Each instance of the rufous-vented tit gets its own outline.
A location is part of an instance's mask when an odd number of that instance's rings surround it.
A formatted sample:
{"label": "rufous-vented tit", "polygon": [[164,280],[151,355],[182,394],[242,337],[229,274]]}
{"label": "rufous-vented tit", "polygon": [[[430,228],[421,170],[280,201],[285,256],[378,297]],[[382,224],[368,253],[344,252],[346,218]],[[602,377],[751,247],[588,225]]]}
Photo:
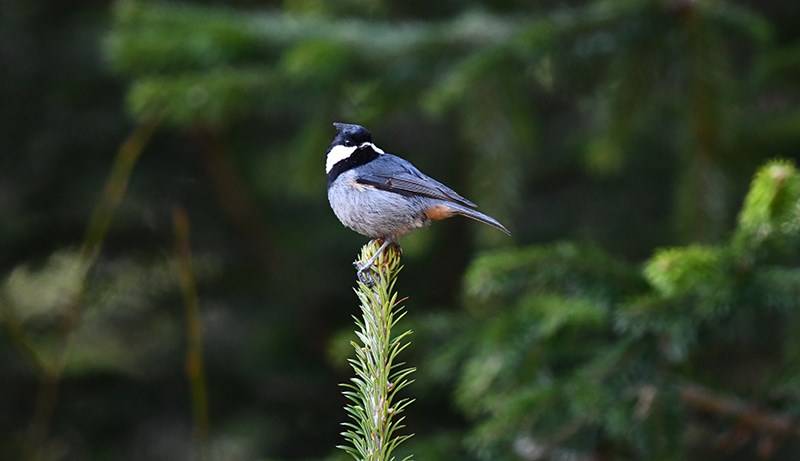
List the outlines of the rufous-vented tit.
{"label": "rufous-vented tit", "polygon": [[489,225],[509,235],[509,230],[495,219],[476,210],[476,205],[447,186],[424,174],[409,162],[397,156],[385,152],[373,143],[370,132],[362,126],[342,123],[334,123],[337,133],[327,152],[326,163],[328,199],[335,214],[344,226],[364,236],[383,240],[381,247],[366,263],[357,266],[359,279],[365,281],[364,273],[387,246],[401,237],[432,222],[458,215],[467,217]]}

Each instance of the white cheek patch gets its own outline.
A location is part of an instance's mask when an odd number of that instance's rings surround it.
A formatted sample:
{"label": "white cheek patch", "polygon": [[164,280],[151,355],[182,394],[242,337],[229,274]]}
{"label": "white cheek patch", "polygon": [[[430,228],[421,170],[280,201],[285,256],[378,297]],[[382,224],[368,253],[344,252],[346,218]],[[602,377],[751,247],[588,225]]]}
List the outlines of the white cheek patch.
{"label": "white cheek patch", "polygon": [[346,159],[356,151],[357,147],[355,146],[348,147],[343,145],[337,145],[330,150],[327,155],[326,162],[326,173],[330,173],[335,164]]}
{"label": "white cheek patch", "polygon": [[380,154],[385,154],[385,152],[374,144],[370,142],[364,142],[366,143],[362,143],[360,147],[362,148],[367,146],[371,147],[374,151]]}
{"label": "white cheek patch", "polygon": [[326,163],[326,173],[330,173],[331,169],[340,161],[344,160],[351,156],[357,149],[369,147],[379,154],[385,154],[385,152],[371,142],[366,142],[358,146],[353,146],[349,147],[342,145],[338,145],[331,149],[331,151],[327,154]]}

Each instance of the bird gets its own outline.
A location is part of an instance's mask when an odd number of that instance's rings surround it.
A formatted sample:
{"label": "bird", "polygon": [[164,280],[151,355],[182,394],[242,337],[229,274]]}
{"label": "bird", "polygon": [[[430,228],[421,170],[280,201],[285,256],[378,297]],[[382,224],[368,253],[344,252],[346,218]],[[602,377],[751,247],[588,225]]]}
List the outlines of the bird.
{"label": "bird", "polygon": [[396,243],[397,239],[431,223],[455,216],[464,216],[489,225],[510,236],[510,231],[496,219],[476,210],[477,205],[438,181],[424,174],[407,160],[384,151],[373,143],[371,133],[360,125],[344,123],[333,123],[336,134],[326,154],[327,194],[330,205],[335,215],[344,226],[366,237],[383,242],[373,256],[363,264],[355,263],[358,279],[366,283],[371,280],[365,273],[373,264],[378,256],[391,244]]}

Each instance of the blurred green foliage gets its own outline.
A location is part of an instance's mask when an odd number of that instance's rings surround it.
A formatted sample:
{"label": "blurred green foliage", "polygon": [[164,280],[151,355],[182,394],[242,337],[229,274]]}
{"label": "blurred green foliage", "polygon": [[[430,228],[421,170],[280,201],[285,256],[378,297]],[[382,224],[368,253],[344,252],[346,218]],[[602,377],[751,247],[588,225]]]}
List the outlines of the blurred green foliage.
{"label": "blurred green foliage", "polygon": [[[798,305],[800,298],[800,179],[794,163],[800,156],[800,22],[793,2],[686,0],[451,0],[117,1],[112,4],[10,0],[0,13],[0,245],[0,459],[191,459],[194,451],[192,405],[185,367],[186,329],[172,225],[173,210],[185,209],[191,226],[192,274],[197,281],[209,406],[208,459],[336,459],[345,401],[337,384],[347,380],[351,314],[357,312],[350,262],[364,240],[341,227],[326,204],[323,158],[336,121],[364,124],[382,149],[399,154],[468,197],[511,228],[514,240],[465,220],[447,221],[405,239],[400,291],[411,295],[403,325],[416,331],[408,360],[417,367],[407,424],[417,435],[399,450],[420,459],[759,459],[794,460],[800,452]],[[113,167],[128,133],[145,124],[157,124],[158,132],[125,169]]]}
{"label": "blurred green foliage", "polygon": [[[703,383],[730,393],[772,403],[773,411],[784,411],[797,419],[796,406],[777,403],[797,392],[794,362],[797,353],[792,326],[800,319],[800,290],[797,259],[786,260],[784,248],[797,248],[800,233],[786,226],[800,218],[800,192],[794,184],[800,177],[792,165],[782,161],[769,163],[760,170],[747,196],[733,240],[715,245],[678,247],[658,251],[640,271],[595,249],[564,243],[525,252],[507,251],[480,256],[472,265],[466,280],[471,316],[462,337],[456,335],[447,354],[463,357],[455,368],[458,404],[477,422],[470,439],[487,459],[525,459],[526,446],[535,446],[548,459],[566,450],[579,456],[600,451],[614,459],[707,459],[711,447],[684,443],[684,437],[704,438],[714,431],[695,418],[703,403],[690,399],[693,389],[687,383]],[[772,432],[758,417],[765,417],[753,406],[730,419],[752,418],[746,431],[774,438],[787,434]],[[719,413],[741,411],[739,402],[729,400]],[[788,229],[784,232],[747,232],[747,228],[772,228]],[[768,360],[752,351],[769,350]],[[764,456],[782,458],[770,449]]]}

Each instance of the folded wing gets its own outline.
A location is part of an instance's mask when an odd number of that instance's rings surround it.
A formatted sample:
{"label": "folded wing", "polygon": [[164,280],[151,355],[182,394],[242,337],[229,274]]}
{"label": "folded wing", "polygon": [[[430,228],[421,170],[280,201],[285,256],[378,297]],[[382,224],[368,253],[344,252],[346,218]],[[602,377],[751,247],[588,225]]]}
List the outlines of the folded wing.
{"label": "folded wing", "polygon": [[477,208],[475,204],[443,184],[424,174],[411,164],[403,159],[390,154],[384,154],[368,164],[366,168],[362,168],[357,179],[359,183],[372,186],[379,189],[408,196],[419,195],[454,202],[472,208]]}

